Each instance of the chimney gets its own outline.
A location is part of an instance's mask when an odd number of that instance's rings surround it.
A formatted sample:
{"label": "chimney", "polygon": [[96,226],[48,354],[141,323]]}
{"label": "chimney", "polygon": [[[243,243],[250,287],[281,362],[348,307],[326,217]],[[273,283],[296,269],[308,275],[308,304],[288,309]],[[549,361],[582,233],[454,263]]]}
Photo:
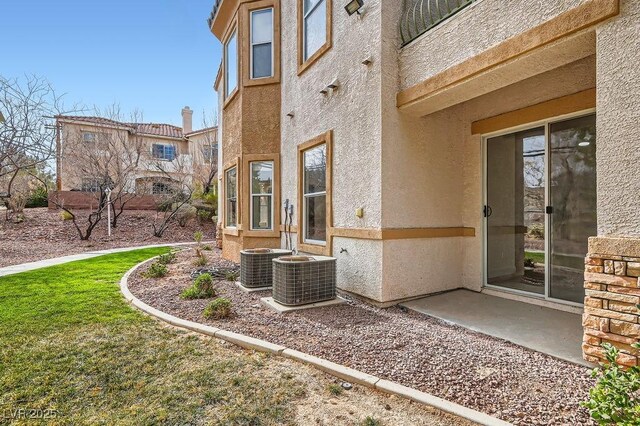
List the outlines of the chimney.
{"label": "chimney", "polygon": [[188,107],[190,106],[186,106],[181,110],[182,116],[183,126],[183,134],[185,134],[189,133],[193,131],[192,120],[193,111]]}

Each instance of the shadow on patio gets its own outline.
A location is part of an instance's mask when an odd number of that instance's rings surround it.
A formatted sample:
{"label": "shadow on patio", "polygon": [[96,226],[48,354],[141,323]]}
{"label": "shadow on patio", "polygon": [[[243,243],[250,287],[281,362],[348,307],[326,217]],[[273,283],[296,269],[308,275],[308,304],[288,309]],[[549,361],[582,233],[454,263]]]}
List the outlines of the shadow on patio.
{"label": "shadow on patio", "polygon": [[403,306],[418,312],[485,334],[492,336],[568,361],[582,365],[592,366],[582,359],[582,352],[581,348],[583,331],[580,315],[518,301],[461,289],[404,303]]}

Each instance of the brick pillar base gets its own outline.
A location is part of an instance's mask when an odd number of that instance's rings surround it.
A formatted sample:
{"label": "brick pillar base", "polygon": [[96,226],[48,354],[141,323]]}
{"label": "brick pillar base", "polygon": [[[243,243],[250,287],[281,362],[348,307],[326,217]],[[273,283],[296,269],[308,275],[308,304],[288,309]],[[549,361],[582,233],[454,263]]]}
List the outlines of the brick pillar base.
{"label": "brick pillar base", "polygon": [[584,337],[582,346],[584,359],[591,362],[599,362],[605,360],[603,350],[600,345],[606,342],[620,349],[619,363],[628,366],[640,365],[640,351],[630,346],[640,341],[640,312],[637,307],[640,302],[640,254],[640,238],[622,238],[594,237],[589,239],[589,253],[585,261],[585,304],[583,318]]}

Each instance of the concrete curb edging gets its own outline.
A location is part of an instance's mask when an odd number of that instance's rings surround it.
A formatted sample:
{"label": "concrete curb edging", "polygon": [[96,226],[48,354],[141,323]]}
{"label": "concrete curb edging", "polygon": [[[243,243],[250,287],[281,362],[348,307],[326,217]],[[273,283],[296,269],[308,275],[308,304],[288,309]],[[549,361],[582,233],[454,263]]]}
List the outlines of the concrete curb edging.
{"label": "concrete curb edging", "polygon": [[232,343],[243,348],[272,354],[290,359],[310,365],[333,376],[383,392],[401,397],[423,404],[464,419],[486,426],[506,426],[512,424],[486,414],[443,399],[427,393],[390,381],[308,354],[276,344],[229,331],[178,318],[163,312],[137,299],[128,288],[128,279],[137,269],[157,258],[157,256],[138,264],[124,274],[119,284],[121,292],[128,303],[147,314],[177,327],[207,335]]}

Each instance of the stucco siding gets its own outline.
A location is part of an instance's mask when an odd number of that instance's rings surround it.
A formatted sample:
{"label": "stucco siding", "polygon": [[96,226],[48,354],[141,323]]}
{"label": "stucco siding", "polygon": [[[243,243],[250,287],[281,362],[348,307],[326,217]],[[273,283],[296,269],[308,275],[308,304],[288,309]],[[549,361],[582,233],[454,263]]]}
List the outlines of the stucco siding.
{"label": "stucco siding", "polygon": [[597,35],[597,110],[598,230],[599,235],[622,236],[640,236],[640,217],[638,206],[640,191],[640,179],[638,175],[638,165],[640,161],[640,103],[638,99],[640,90],[640,2],[633,0],[621,0],[621,15],[598,27]]}
{"label": "stucco siding", "polygon": [[[329,130],[333,130],[333,209],[334,225],[342,227],[379,227],[381,220],[380,194],[381,188],[381,158],[380,144],[381,136],[380,77],[381,73],[380,54],[380,1],[369,1],[366,5],[366,11],[362,17],[347,15],[342,7],[333,7],[333,47],[299,76],[297,70],[296,2],[282,2],[282,135],[281,139],[282,167],[282,199],[297,200],[297,146]],[[340,81],[340,88],[325,95],[319,92],[336,78]],[[364,218],[355,217],[355,208],[364,208]],[[369,55],[373,58],[372,64],[367,66],[360,63]],[[289,118],[288,113],[293,113],[295,117]]]}
{"label": "stucco siding", "polygon": [[402,49],[400,56],[400,85],[402,90],[410,87],[498,44],[503,41],[530,29],[562,13],[588,1],[589,0],[559,0],[555,1],[535,0],[480,0],[423,35]]}

